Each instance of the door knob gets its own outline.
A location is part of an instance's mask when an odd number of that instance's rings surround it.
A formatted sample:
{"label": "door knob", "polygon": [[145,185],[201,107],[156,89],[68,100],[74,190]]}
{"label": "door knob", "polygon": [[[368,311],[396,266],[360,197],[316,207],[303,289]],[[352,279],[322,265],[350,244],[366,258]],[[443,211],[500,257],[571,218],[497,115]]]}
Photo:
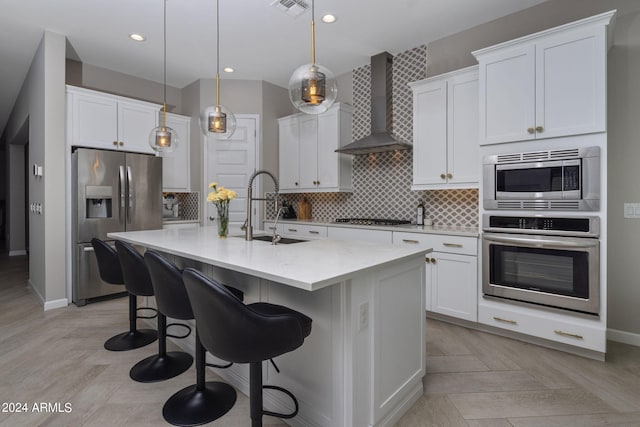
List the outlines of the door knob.
{"label": "door knob", "polygon": [[215,217],[213,216],[209,216],[209,220],[212,221],[216,220],[215,219]]}
{"label": "door knob", "polygon": [[529,134],[533,134],[535,131],[535,129],[531,127],[530,126],[527,130],[527,131]]}

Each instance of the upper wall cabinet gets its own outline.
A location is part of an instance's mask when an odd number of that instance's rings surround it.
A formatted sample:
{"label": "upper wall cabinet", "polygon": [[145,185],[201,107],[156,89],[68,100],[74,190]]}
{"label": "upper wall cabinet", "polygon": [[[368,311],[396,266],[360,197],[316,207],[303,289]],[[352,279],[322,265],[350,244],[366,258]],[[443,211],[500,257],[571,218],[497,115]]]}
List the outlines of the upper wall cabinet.
{"label": "upper wall cabinet", "polygon": [[352,137],[352,107],[346,104],[335,104],[327,112],[317,115],[311,115],[300,113],[278,119],[279,131],[279,179],[281,192],[329,192],[352,191],[351,173],[352,169],[352,156],[335,153],[335,150],[350,142]]}
{"label": "upper wall cabinet", "polygon": [[[171,128],[178,134],[179,140],[179,144],[175,151],[163,155],[163,191],[168,192],[190,192],[190,186],[190,125],[191,117],[168,113],[167,112],[166,119],[167,126]],[[161,123],[162,117],[162,111],[159,117],[159,123]]]}
{"label": "upper wall cabinet", "polygon": [[455,189],[460,188],[477,188],[479,179],[478,110],[478,73],[477,66],[410,83],[413,93],[413,183],[411,190]]}
{"label": "upper wall cabinet", "polygon": [[149,133],[157,124],[159,105],[154,104],[76,87],[67,86],[67,98],[68,122],[67,137],[70,145],[147,153],[154,153],[148,143]]}
{"label": "upper wall cabinet", "polygon": [[481,145],[601,132],[606,132],[606,61],[608,33],[612,31],[613,25],[609,25],[616,11],[612,11],[494,46],[473,52],[479,63],[480,141]]}

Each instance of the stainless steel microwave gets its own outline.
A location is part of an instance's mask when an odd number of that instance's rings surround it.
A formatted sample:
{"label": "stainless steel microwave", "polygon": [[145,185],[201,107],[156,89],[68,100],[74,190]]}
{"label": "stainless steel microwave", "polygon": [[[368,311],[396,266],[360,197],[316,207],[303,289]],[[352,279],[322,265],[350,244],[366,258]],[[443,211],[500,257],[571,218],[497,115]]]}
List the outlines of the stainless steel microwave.
{"label": "stainless steel microwave", "polygon": [[483,206],[485,210],[504,209],[518,209],[534,210],[551,209],[560,210],[595,211],[600,209],[600,147],[586,147],[573,149],[551,150],[485,156],[483,160]]}

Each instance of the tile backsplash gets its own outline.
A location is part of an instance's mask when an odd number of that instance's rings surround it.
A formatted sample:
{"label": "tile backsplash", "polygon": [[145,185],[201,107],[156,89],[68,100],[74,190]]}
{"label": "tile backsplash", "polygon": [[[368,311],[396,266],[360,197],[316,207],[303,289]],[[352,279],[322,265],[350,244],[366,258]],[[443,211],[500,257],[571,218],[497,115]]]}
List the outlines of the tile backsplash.
{"label": "tile backsplash", "polygon": [[[425,205],[425,215],[433,220],[434,225],[478,226],[478,189],[457,190],[411,191],[413,162],[411,150],[353,156],[353,193],[312,193],[286,194],[281,197],[292,203],[297,213],[297,203],[306,197],[312,206],[312,216],[314,220],[330,222],[339,217],[359,217],[415,220],[416,207],[422,201]],[[426,45],[397,54],[393,59],[393,109],[392,130],[394,137],[412,143],[413,118],[412,93],[407,83],[426,78]],[[354,102],[353,125],[353,140],[358,139],[370,134],[370,66],[366,65],[353,71],[353,98]],[[267,211],[267,217],[272,219],[275,213],[271,207]]]}

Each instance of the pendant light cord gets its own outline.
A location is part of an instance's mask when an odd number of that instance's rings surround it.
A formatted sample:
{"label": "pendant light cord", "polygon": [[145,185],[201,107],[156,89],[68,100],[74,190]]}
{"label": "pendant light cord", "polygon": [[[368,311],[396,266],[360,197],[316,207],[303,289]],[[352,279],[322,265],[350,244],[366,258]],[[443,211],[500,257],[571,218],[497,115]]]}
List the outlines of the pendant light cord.
{"label": "pendant light cord", "polygon": [[164,45],[163,52],[163,82],[164,86],[163,99],[163,128],[166,128],[166,18],[167,0],[163,0],[164,2],[164,28],[163,47]]}
{"label": "pendant light cord", "polygon": [[216,0],[216,29],[217,31],[216,36],[217,40],[216,53],[216,107],[220,106],[219,97],[220,90],[219,87],[219,56],[220,36],[219,25],[220,27],[219,20],[219,0]]}
{"label": "pendant light cord", "polygon": [[311,36],[312,52],[311,63],[315,65],[315,34],[314,7],[314,0],[312,0],[311,5],[312,3],[312,18],[311,22],[312,38]]}

